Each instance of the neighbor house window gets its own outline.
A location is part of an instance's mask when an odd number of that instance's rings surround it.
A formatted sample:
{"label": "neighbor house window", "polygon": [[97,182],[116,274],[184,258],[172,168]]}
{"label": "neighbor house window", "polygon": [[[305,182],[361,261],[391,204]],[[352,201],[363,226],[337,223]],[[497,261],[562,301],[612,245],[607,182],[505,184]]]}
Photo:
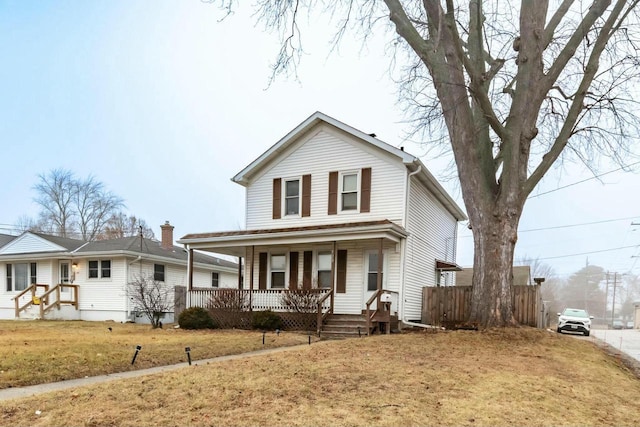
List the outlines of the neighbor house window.
{"label": "neighbor house window", "polygon": [[285,180],[285,215],[299,215],[300,209],[300,182],[299,178],[294,180]]}
{"label": "neighbor house window", "polygon": [[219,273],[215,272],[212,272],[212,287],[217,288],[219,287]]}
{"label": "neighbor house window", "polygon": [[6,290],[10,292],[11,290],[12,292],[12,282],[13,284],[12,277],[12,264],[6,264],[6,281],[7,279],[6,286]]}
{"label": "neighbor house window", "polygon": [[88,260],[88,278],[111,278],[111,260]]}
{"label": "neighbor house window", "polygon": [[285,255],[271,255],[271,261],[270,265],[271,269],[271,288],[285,288],[285,277],[286,259]]}
{"label": "neighbor house window", "polygon": [[165,266],[161,264],[154,264],[154,279],[155,281],[164,282],[165,280]]}
{"label": "neighbor house window", "polygon": [[20,291],[25,290],[31,283],[36,283],[37,277],[37,263],[18,263],[16,264],[7,264],[6,267],[7,287],[7,291],[13,291],[11,290]]}
{"label": "neighbor house window", "polygon": [[341,176],[341,211],[358,210],[358,173],[346,173]]}
{"label": "neighbor house window", "polygon": [[319,252],[317,262],[318,260],[318,288],[331,288],[331,264],[332,254],[328,251],[323,252]]}

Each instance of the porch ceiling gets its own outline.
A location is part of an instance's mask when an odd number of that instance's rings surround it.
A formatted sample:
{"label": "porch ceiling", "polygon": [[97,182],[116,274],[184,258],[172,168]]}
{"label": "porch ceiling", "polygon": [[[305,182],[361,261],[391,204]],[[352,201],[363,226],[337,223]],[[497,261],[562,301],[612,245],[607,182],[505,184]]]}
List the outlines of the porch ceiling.
{"label": "porch ceiling", "polygon": [[192,249],[227,254],[237,256],[243,256],[246,247],[253,246],[286,245],[376,239],[384,239],[390,242],[397,243],[409,235],[404,228],[388,220],[375,221],[286,228],[235,231],[186,235],[177,242],[188,246]]}

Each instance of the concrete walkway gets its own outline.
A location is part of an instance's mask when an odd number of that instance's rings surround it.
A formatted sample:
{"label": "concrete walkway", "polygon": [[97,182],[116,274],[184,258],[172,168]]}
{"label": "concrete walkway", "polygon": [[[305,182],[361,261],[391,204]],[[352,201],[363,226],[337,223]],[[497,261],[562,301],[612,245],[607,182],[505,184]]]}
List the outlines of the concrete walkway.
{"label": "concrete walkway", "polygon": [[[183,363],[138,370],[110,374],[69,380],[58,382],[41,384],[30,386],[9,388],[0,390],[0,401],[28,397],[44,393],[62,390],[94,384],[117,380],[130,378],[182,369],[191,367],[185,362]],[[295,350],[308,347],[307,344],[293,346],[259,350],[251,352],[234,355],[222,356],[214,358],[195,361],[192,362],[192,366],[202,365],[252,357],[268,354],[278,353]],[[317,345],[323,342],[322,341],[313,343]]]}

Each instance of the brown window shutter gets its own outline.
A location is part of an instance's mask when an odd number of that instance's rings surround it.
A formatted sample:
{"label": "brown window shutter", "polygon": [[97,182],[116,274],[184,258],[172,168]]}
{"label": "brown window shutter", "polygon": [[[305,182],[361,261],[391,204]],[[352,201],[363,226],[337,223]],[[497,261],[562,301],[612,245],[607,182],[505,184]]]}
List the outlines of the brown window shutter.
{"label": "brown window shutter", "polygon": [[306,217],[310,216],[311,187],[311,175],[310,174],[306,175],[303,175],[302,180],[302,217]]}
{"label": "brown window shutter", "polygon": [[260,289],[267,289],[267,270],[268,254],[265,252],[260,252],[259,255],[259,264],[258,287]]}
{"label": "brown window shutter", "polygon": [[282,204],[281,199],[282,192],[281,191],[281,178],[275,178],[273,181],[273,219],[281,219],[281,208]]}
{"label": "brown window shutter", "polygon": [[289,268],[290,268],[289,273],[289,289],[293,290],[297,290],[298,286],[298,268],[299,252],[289,252],[289,259],[290,263]]}
{"label": "brown window shutter", "polygon": [[303,256],[303,289],[311,289],[312,279],[312,269],[313,251],[304,251]]}
{"label": "brown window shutter", "polygon": [[361,172],[361,191],[360,212],[370,212],[371,185],[371,168],[363,168]]}
{"label": "brown window shutter", "polygon": [[329,181],[328,204],[328,214],[330,215],[337,214],[338,190],[338,172],[329,172]]}
{"label": "brown window shutter", "polygon": [[337,263],[336,270],[337,268],[336,287],[336,293],[346,293],[346,283],[347,261],[347,250],[337,250]]}

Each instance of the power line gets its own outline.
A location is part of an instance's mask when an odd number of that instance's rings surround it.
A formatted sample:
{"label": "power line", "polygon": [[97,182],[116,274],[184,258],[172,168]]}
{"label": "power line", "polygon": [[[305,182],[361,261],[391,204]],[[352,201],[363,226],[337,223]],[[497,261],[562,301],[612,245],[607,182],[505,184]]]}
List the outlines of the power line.
{"label": "power line", "polygon": [[[619,221],[630,220],[638,218],[638,216],[632,216],[634,217],[629,217],[613,219],[597,221],[592,222],[571,224],[566,225],[554,226],[533,229],[519,230],[518,229],[518,233],[532,232],[537,231],[542,231],[556,229],[568,228],[575,227],[592,225]],[[468,235],[463,235],[458,237],[472,237],[472,233]]]}
{"label": "power line", "polygon": [[528,199],[534,198],[539,196],[548,194],[563,189],[579,184],[595,179],[599,178],[606,175],[640,164],[640,161],[627,165],[621,167],[598,175],[579,181],[559,187],[555,189],[529,196]]}
{"label": "power line", "polygon": [[636,248],[640,246],[640,244],[636,244],[638,245],[633,245],[620,247],[601,250],[572,254],[556,256],[551,257],[537,258],[539,260],[544,260],[564,258],[576,256],[579,256],[593,254],[598,253],[609,252],[619,250],[632,248]]}

